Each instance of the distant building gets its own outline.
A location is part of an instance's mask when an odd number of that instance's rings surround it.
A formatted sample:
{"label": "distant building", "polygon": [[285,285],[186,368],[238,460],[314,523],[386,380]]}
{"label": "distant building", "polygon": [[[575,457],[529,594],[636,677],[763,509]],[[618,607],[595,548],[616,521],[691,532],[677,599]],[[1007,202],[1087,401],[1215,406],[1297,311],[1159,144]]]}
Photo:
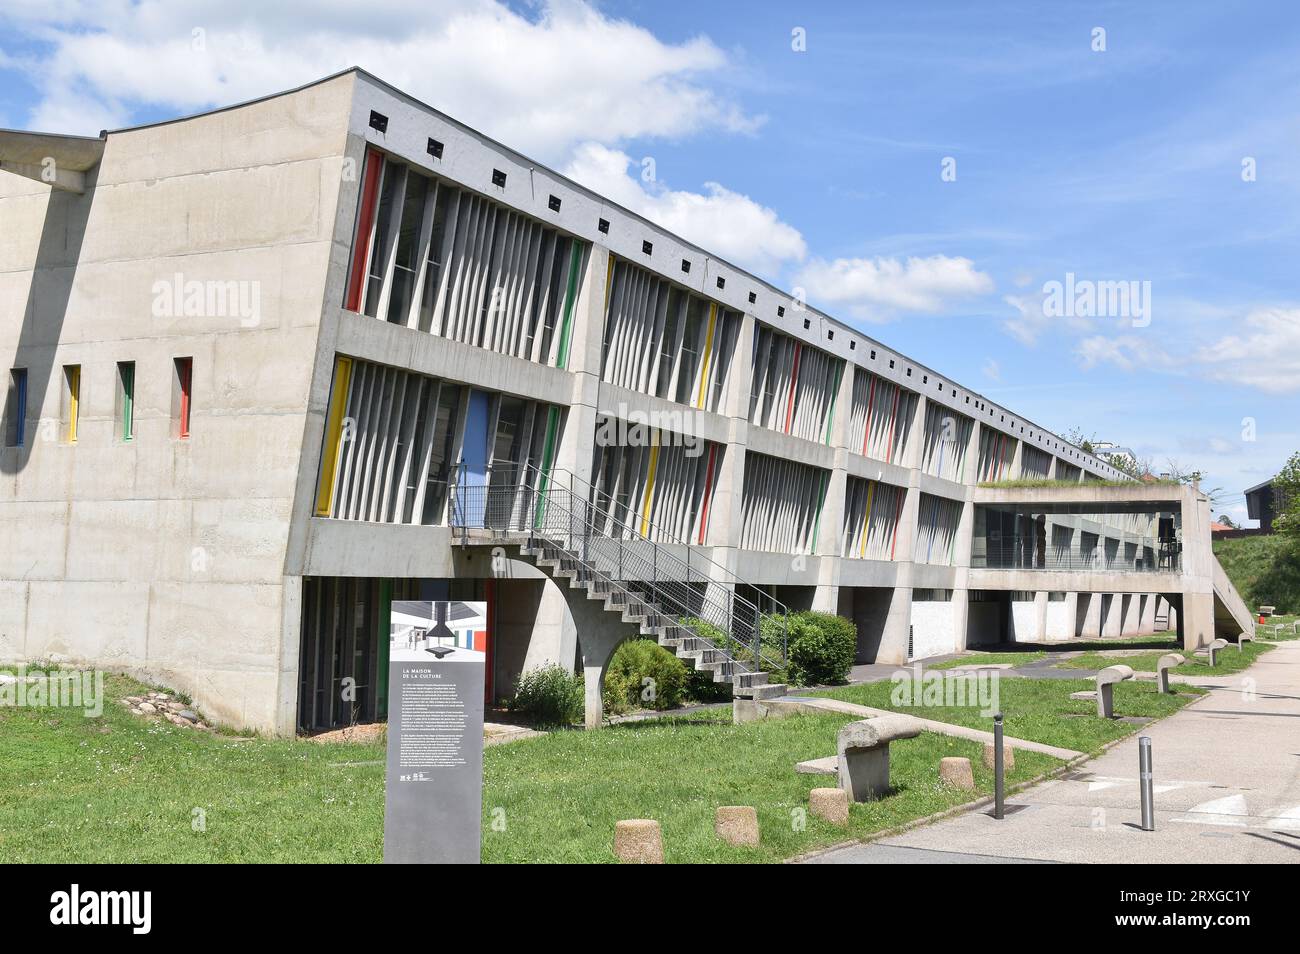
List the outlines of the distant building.
{"label": "distant building", "polygon": [[1266,533],[1272,532],[1274,519],[1289,507],[1289,495],[1280,487],[1275,484],[1276,476],[1245,491],[1248,517],[1259,521],[1260,530]]}

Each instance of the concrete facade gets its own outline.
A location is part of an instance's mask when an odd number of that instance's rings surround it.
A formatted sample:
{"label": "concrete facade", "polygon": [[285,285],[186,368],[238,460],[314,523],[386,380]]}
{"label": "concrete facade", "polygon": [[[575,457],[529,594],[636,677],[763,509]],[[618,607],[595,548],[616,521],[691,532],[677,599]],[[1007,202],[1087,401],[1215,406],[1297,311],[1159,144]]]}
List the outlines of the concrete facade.
{"label": "concrete facade", "polygon": [[[115,667],[177,686],[223,722],[285,733],[301,723],[306,580],[495,580],[498,695],[524,670],[548,662],[583,666],[596,722],[602,669],[624,633],[520,559],[493,566],[452,539],[443,498],[451,466],[533,466],[604,501],[633,529],[706,558],[719,583],[736,576],[795,608],[838,611],[858,624],[860,661],[901,662],[989,643],[1151,632],[1162,614],[1195,646],[1240,624],[1229,586],[1209,549],[1209,503],[1191,487],[1155,492],[1089,483],[1123,475],[1046,430],[356,69],[293,92],[175,122],[109,133],[99,140],[0,133],[0,348],[11,356],[5,435],[24,434],[0,455],[0,661],[48,659]],[[1177,528],[1180,558],[1166,567],[1153,563],[1161,515]],[[602,425],[650,420],[660,440],[602,439]],[[131,363],[132,434],[124,440],[122,362]],[[987,488],[989,480],[1069,480],[1068,487]],[[41,181],[36,153],[63,160],[60,180]],[[191,359],[189,386],[179,384],[176,358]],[[183,390],[190,430],[177,432]],[[26,413],[15,423],[19,371]]]}

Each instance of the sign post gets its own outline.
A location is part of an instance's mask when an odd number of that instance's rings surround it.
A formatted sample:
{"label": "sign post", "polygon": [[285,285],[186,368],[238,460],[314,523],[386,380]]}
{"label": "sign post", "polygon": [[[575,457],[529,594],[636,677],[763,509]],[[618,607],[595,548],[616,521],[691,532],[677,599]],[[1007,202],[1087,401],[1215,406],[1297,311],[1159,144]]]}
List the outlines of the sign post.
{"label": "sign post", "polygon": [[[482,629],[483,603],[394,602],[390,638],[384,863],[479,863],[481,836],[485,653],[473,649],[472,631]],[[472,635],[459,639],[457,631]]]}

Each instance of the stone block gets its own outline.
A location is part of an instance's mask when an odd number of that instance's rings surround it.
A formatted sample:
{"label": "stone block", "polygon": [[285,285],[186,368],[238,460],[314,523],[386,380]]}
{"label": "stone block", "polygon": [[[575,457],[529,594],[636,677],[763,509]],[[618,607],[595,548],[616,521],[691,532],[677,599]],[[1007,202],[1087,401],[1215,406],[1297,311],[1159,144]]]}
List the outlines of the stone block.
{"label": "stone block", "polygon": [[[940,780],[945,784],[958,789],[968,791],[975,791],[975,783],[971,764],[969,759],[964,757],[945,757],[940,760],[939,772]],[[987,757],[991,761],[991,754]]]}
{"label": "stone block", "polygon": [[716,808],[715,817],[715,834],[732,845],[745,846],[758,846],[760,838],[759,826],[756,809],[749,806],[725,806]]}
{"label": "stone block", "polygon": [[658,821],[647,819],[618,820],[615,825],[614,854],[621,863],[664,864],[664,858],[661,829]]}
{"label": "stone block", "polygon": [[838,826],[847,826],[849,817],[849,806],[848,793],[841,788],[813,788],[809,794],[809,809],[812,814]]}

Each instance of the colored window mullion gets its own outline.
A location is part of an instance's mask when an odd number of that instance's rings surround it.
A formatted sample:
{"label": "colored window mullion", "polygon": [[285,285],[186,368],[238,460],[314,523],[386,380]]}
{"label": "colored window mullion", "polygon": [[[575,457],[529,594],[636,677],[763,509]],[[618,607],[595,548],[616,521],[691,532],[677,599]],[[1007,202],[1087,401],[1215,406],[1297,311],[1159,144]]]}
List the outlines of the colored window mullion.
{"label": "colored window mullion", "polygon": [[717,314],[717,303],[710,303],[708,321],[703,358],[701,365],[700,382],[697,399],[697,408],[705,409],[704,400],[707,389],[708,376],[714,336],[714,332]]}
{"label": "colored window mullion", "polygon": [[177,435],[181,438],[188,438],[190,434],[192,375],[192,358],[176,358],[177,381],[179,392],[179,414]]}
{"label": "colored window mullion", "polygon": [[656,442],[651,446],[643,502],[641,532],[642,537],[648,538],[650,523],[649,517],[656,477],[658,459],[660,448]]}
{"label": "colored window mullion", "polygon": [[119,366],[119,374],[122,393],[122,405],[121,438],[123,442],[131,441],[133,437],[134,380],[135,362],[122,362]]}
{"label": "colored window mullion", "polygon": [[25,430],[27,410],[27,395],[28,373],[26,368],[16,368],[11,370],[11,384],[14,393],[13,410],[15,419],[12,423],[13,429],[13,446],[22,447],[25,443]]}
{"label": "colored window mullion", "polygon": [[553,460],[559,416],[559,407],[551,406],[548,411],[547,430],[544,445],[541,472],[538,482],[538,498],[534,517],[536,526],[540,526],[545,512],[546,492]]}
{"label": "colored window mullion", "polygon": [[336,360],[334,380],[331,392],[325,442],[323,450],[315,511],[316,516],[328,516],[331,510],[336,482],[344,416],[346,408],[353,361],[349,358],[340,356]]}
{"label": "colored window mullion", "polygon": [[901,512],[906,496],[906,490],[900,490],[897,494],[898,500],[893,536],[891,544],[890,557],[891,562],[895,556],[898,533],[899,526],[901,522]]}
{"label": "colored window mullion", "polygon": [[862,558],[866,558],[869,539],[869,533],[871,513],[873,504],[874,492],[876,486],[875,482],[868,482],[868,487],[860,548],[860,554]]}
{"label": "colored window mullion", "polygon": [[706,472],[706,481],[700,521],[700,527],[698,537],[698,544],[704,545],[709,511],[709,506],[712,490],[716,457],[717,445],[711,444],[708,464]]}
{"label": "colored window mullion", "polygon": [[582,249],[579,242],[575,240],[571,242],[570,265],[566,294],[563,309],[563,315],[557,365],[561,369],[566,368],[571,344],[571,326],[577,294],[578,280]]}
{"label": "colored window mullion", "polygon": [[838,393],[844,368],[842,364],[836,367],[831,395],[830,405],[828,413],[824,439],[824,443],[829,446],[831,442],[834,417]]}
{"label": "colored window mullion", "polygon": [[892,454],[894,442],[894,437],[897,427],[897,413],[899,398],[901,394],[901,388],[895,385],[894,390],[894,398],[890,413],[889,424],[889,438],[886,458],[886,462],[892,463]]}
{"label": "colored window mullion", "polygon": [[360,311],[362,294],[366,283],[368,262],[383,161],[382,154],[375,149],[367,149],[357,226],[353,244],[353,257],[344,308],[355,313]]}
{"label": "colored window mullion", "polygon": [[794,411],[798,378],[801,356],[801,342],[795,342],[790,385],[787,400],[786,418],[784,428],[785,433],[790,433]]}
{"label": "colored window mullion", "polygon": [[818,497],[816,505],[811,543],[810,552],[815,553],[819,534],[820,522],[825,499],[827,480],[827,475],[825,471],[821,471],[819,481]]}
{"label": "colored window mullion", "polygon": [[65,376],[68,390],[69,412],[66,440],[70,443],[77,442],[81,369],[80,365],[65,366]]}
{"label": "colored window mullion", "polygon": [[871,421],[876,381],[876,375],[871,375],[869,390],[869,397],[864,430],[864,437],[862,455],[868,456],[868,449],[871,433],[872,421]]}

